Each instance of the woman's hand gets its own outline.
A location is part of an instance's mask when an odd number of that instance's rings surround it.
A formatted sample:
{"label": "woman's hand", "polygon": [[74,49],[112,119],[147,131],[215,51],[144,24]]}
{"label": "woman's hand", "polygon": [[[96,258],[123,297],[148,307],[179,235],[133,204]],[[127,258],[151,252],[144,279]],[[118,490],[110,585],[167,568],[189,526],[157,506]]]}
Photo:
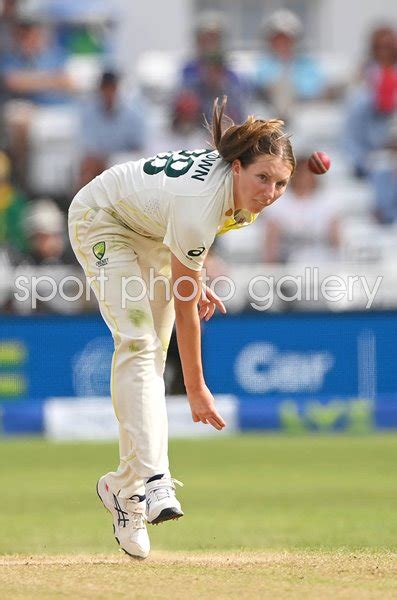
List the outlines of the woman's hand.
{"label": "woman's hand", "polygon": [[202,287],[202,292],[200,298],[198,302],[199,308],[199,313],[200,319],[205,319],[206,322],[212,317],[217,307],[224,315],[227,311],[223,303],[213,291],[208,287],[203,284]]}
{"label": "woman's hand", "polygon": [[227,425],[215,408],[214,399],[209,389],[204,385],[203,387],[196,391],[187,390],[187,393],[191,409],[193,421],[212,425],[216,430],[221,430]]}

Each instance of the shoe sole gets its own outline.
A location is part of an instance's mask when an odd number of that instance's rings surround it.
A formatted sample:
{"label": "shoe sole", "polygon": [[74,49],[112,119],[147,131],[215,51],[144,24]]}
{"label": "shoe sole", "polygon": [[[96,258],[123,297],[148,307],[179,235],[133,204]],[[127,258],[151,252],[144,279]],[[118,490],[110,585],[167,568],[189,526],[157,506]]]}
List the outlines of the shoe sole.
{"label": "shoe sole", "polygon": [[[134,555],[125,550],[121,545],[119,539],[116,537],[115,532],[115,527],[113,522],[113,531],[114,537],[122,551],[130,557],[136,560],[144,560],[148,557],[143,557],[136,555]],[[111,511],[106,506],[102,498],[99,493],[98,486],[99,480],[96,485],[96,490],[98,497],[100,500],[105,509],[112,515]]]}
{"label": "shoe sole", "polygon": [[148,522],[148,523],[153,525],[157,525],[170,520],[177,520],[183,516],[184,516],[184,513],[174,508],[167,508],[162,510],[158,516],[152,521]]}

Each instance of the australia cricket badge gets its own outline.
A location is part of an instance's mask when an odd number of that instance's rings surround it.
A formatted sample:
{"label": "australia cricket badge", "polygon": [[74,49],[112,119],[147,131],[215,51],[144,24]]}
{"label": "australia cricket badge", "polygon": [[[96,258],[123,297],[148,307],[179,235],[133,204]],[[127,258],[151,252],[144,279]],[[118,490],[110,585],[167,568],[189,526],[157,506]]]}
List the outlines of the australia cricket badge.
{"label": "australia cricket badge", "polygon": [[95,256],[98,260],[96,263],[97,267],[101,267],[107,265],[108,263],[108,258],[104,258],[106,251],[106,241],[102,241],[95,244],[92,249]]}

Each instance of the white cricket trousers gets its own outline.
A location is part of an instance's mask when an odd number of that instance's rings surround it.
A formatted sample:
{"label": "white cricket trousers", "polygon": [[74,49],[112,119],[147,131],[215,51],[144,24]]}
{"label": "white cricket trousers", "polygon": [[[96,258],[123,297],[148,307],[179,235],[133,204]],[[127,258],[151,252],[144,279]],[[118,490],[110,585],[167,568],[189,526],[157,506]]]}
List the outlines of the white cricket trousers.
{"label": "white cricket trousers", "polygon": [[[101,314],[113,336],[114,346],[111,375],[111,395],[115,413],[119,423],[120,438],[119,442],[120,462],[117,471],[107,474],[107,482],[113,493],[127,499],[135,494],[144,494],[143,479],[161,473],[169,474],[168,453],[168,428],[163,374],[166,354],[174,322],[174,310],[172,294],[167,293],[166,281],[171,281],[171,257],[169,249],[163,245],[162,241],[143,237],[118,221],[116,213],[93,206],[93,200],[88,189],[84,187],[74,199],[69,210],[69,234],[73,249],[87,277],[93,278],[91,285],[97,297]],[[158,278],[153,287],[155,294],[150,293],[150,280]],[[102,272],[107,279],[101,284],[98,280]],[[123,290],[133,299],[129,300]],[[147,290],[145,294],[142,279]]]}

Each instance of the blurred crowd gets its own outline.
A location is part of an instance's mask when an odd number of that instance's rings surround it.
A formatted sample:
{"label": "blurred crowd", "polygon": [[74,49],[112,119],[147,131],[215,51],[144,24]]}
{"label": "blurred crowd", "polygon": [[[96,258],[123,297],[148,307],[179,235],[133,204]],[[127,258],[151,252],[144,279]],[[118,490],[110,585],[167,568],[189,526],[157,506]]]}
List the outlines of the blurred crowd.
{"label": "blurred crowd", "polygon": [[[70,267],[78,270],[67,239],[66,213],[74,192],[112,164],[171,149],[206,147],[209,135],[202,124],[210,120],[214,97],[228,95],[228,114],[237,123],[250,114],[284,119],[295,143],[298,162],[296,175],[282,200],[265,211],[248,232],[244,230],[219,238],[207,262],[213,276],[226,272],[225,264],[317,264],[333,261],[380,261],[389,258],[397,228],[397,31],[390,24],[381,24],[368,33],[366,54],[358,65],[350,65],[349,78],[336,78],[329,65],[309,49],[308,36],[300,17],[285,9],[267,15],[258,28],[258,49],[245,60],[230,47],[223,14],[202,12],[194,24],[193,54],[180,57],[178,76],[171,89],[162,92],[131,80],[131,73],[121,72],[109,53],[112,31],[109,14],[86,20],[78,3],[68,2],[68,15],[45,15],[24,9],[24,3],[17,0],[0,1],[0,280],[0,311],[29,312],[13,301],[12,290],[4,284],[6,274],[49,267]],[[313,150],[326,150],[334,161],[330,175],[317,177],[307,169],[307,158]],[[43,303],[42,311],[70,312],[71,308],[58,303]],[[93,310],[93,303],[82,303],[75,310]]]}

